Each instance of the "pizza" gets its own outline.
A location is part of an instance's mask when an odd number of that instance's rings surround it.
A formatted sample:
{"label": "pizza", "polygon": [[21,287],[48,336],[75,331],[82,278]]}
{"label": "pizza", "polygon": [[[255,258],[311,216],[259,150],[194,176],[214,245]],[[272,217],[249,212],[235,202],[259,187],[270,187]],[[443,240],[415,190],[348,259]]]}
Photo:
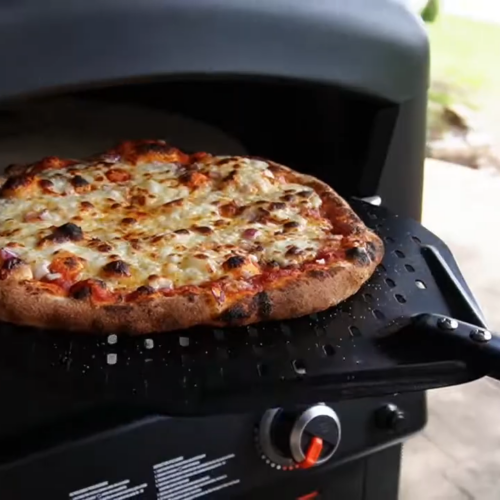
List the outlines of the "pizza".
{"label": "pizza", "polygon": [[0,320],[16,324],[90,333],[117,333],[142,334],[183,329],[197,325],[225,327],[298,317],[327,309],[354,294],[369,279],[383,255],[383,244],[336,192],[322,181],[265,159],[243,156],[213,156],[207,153],[186,154],[162,141],[127,141],[107,152],[83,161],[49,157],[30,165],[8,167],[0,184]]}

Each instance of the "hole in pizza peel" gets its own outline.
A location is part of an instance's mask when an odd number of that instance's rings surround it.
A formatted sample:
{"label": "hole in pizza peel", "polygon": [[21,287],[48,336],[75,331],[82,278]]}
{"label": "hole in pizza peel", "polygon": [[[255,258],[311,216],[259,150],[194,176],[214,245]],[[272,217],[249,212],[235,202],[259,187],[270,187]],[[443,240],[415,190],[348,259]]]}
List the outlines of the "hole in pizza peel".
{"label": "hole in pizza peel", "polygon": [[380,264],[379,263],[378,268],[381,272],[385,272],[387,271],[386,267],[382,264]]}
{"label": "hole in pizza peel", "polygon": [[405,303],[407,302],[405,297],[404,296],[400,294],[396,294],[395,297],[397,301],[401,303]]}
{"label": "hole in pizza peel", "polygon": [[354,325],[350,325],[349,328],[350,335],[353,337],[357,337],[361,336],[361,330],[357,327]]}
{"label": "hole in pizza peel", "polygon": [[257,369],[259,376],[264,377],[266,377],[269,373],[269,369],[267,365],[263,363],[261,363],[257,365]]}
{"label": "hole in pizza peel", "polygon": [[387,278],[385,281],[387,285],[391,288],[397,287],[396,286],[396,284],[393,279]]}
{"label": "hole in pizza peel", "polygon": [[323,349],[326,355],[329,356],[333,356],[335,355],[335,351],[334,347],[330,344],[325,344],[323,347]]}
{"label": "hole in pizza peel", "polygon": [[370,293],[367,293],[363,294],[363,297],[366,302],[371,302],[373,301],[373,297]]}
{"label": "hole in pizza peel", "polygon": [[411,265],[407,264],[405,265],[405,269],[409,272],[415,272],[415,268]]}
{"label": "hole in pizza peel", "polygon": [[422,290],[427,288],[426,284],[421,280],[415,280],[415,286],[416,284],[417,288],[422,289]]}
{"label": "hole in pizza peel", "polygon": [[395,250],[395,255],[399,258],[405,258],[405,254],[401,251],[399,250]]}
{"label": "hole in pizza peel", "polygon": [[292,361],[292,365],[294,369],[295,372],[299,375],[305,375],[306,373],[306,367],[304,361],[300,359],[297,359]]}
{"label": "hole in pizza peel", "polygon": [[388,243],[394,243],[395,241],[392,237],[388,236],[386,238],[385,236],[385,241]]}
{"label": "hole in pizza peel", "polygon": [[420,245],[421,244],[421,240],[417,237],[415,236],[410,237],[412,238],[412,239],[415,243]]}
{"label": "hole in pizza peel", "polygon": [[377,309],[376,309],[372,311],[373,315],[379,320],[384,320],[386,316],[385,315],[383,312]]}

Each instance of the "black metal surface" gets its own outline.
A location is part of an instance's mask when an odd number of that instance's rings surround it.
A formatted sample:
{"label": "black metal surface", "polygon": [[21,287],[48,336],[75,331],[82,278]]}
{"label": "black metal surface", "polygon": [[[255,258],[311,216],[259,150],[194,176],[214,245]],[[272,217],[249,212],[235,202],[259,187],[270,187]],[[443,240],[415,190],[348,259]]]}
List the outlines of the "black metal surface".
{"label": "black metal surface", "polygon": [[[136,338],[122,337],[112,344],[114,338],[80,336],[54,332],[44,332],[3,325],[0,334],[0,378],[17,385],[23,382],[23,392],[50,390],[52,399],[64,401],[68,407],[79,401],[96,402],[119,401],[171,413],[204,413],[246,410],[322,400],[361,397],[424,389],[461,383],[485,374],[473,364],[468,365],[444,349],[435,349],[427,342],[409,342],[406,337],[398,335],[386,343],[382,334],[389,323],[424,311],[460,318],[460,311],[452,310],[444,292],[439,289],[421,252],[421,244],[430,244],[437,248],[460,281],[460,274],[450,252],[440,240],[415,222],[390,215],[385,209],[354,200],[351,204],[369,226],[373,227],[385,241],[386,253],[383,263],[358,294],[342,304],[323,313],[295,320],[270,323],[235,329],[202,329]],[[4,394],[13,388],[4,382],[0,387],[0,395]]]}
{"label": "black metal surface", "polygon": [[[337,414],[342,427],[342,436],[338,449],[332,458],[320,466],[304,470],[284,470],[273,467],[262,458],[257,439],[257,426],[262,417],[262,413],[232,414],[187,418],[183,417],[147,416],[105,429],[91,431],[85,436],[77,436],[78,422],[68,421],[66,426],[74,428],[71,438],[66,440],[59,434],[43,447],[33,446],[34,439],[25,433],[20,437],[1,441],[0,455],[10,447],[11,452],[0,465],[0,498],[8,500],[25,500],[35,498],[55,500],[69,500],[70,491],[74,500],[98,500],[94,497],[83,499],[81,491],[108,481],[108,493],[100,492],[103,499],[111,500],[110,488],[122,484],[121,499],[132,489],[141,485],[142,493],[136,497],[145,500],[172,498],[166,490],[176,488],[176,495],[184,500],[190,496],[185,491],[199,486],[206,498],[272,498],[266,493],[274,490],[280,500],[294,499],[313,490],[320,490],[325,498],[357,500],[393,500],[397,495],[371,495],[382,486],[368,481],[370,456],[380,450],[398,448],[397,444],[422,428],[425,423],[425,401],[421,394],[402,394],[384,399],[370,398],[328,403]],[[398,407],[408,418],[396,429],[378,427],[375,417],[384,403]],[[397,487],[398,465],[379,461],[384,470],[378,474],[379,481]],[[32,447],[19,454],[20,443],[29,441]],[[207,493],[208,489],[232,482],[227,488]],[[308,407],[294,406],[296,417]],[[344,476],[348,468],[355,468],[357,473]],[[367,480],[366,488],[359,488]],[[362,457],[368,462],[356,460]],[[38,436],[45,434],[39,429]]]}
{"label": "black metal surface", "polygon": [[243,500],[273,500],[277,498],[281,500],[295,500],[317,492],[318,496],[309,498],[316,500],[398,500],[399,480],[401,457],[401,444],[375,453],[364,459],[347,463],[326,473],[318,471],[311,477],[289,477],[284,480],[268,486],[254,490],[250,494],[234,497]]}
{"label": "black metal surface", "polygon": [[481,327],[486,327],[484,315],[480,308],[471,295],[469,290],[465,288],[462,283],[457,277],[437,248],[430,245],[422,245],[421,252],[432,273],[433,277],[437,282],[442,290],[446,290],[446,295],[448,299],[453,305],[452,309],[460,311],[460,318]]}
{"label": "black metal surface", "polygon": [[420,221],[422,212],[422,200],[425,151],[427,128],[426,129],[427,92],[425,88],[412,99],[399,106],[397,120],[385,159],[381,178],[378,183],[377,194],[381,196],[384,201],[384,206],[401,216],[408,217]]}
{"label": "black metal surface", "polygon": [[500,337],[488,331],[477,322],[473,324],[452,320],[454,324],[447,322],[443,328],[441,321],[445,320],[450,322],[450,318],[432,314],[422,314],[415,317],[412,324],[416,334],[429,336],[429,341],[436,341],[442,344],[448,351],[452,350],[457,359],[464,359],[476,366],[487,375],[500,380]]}

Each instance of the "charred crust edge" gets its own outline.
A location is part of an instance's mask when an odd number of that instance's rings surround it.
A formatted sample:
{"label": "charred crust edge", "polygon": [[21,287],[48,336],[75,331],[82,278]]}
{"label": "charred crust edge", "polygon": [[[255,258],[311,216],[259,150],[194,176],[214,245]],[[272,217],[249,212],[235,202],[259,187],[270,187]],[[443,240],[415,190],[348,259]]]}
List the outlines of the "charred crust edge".
{"label": "charred crust edge", "polygon": [[369,241],[366,246],[366,250],[371,260],[375,262],[381,256],[383,252],[383,248],[382,244],[378,241],[377,242],[371,241]]}
{"label": "charred crust edge", "polygon": [[13,175],[6,180],[0,189],[0,195],[10,191],[15,191],[31,183],[32,178],[29,175],[22,173],[15,175]]}
{"label": "charred crust edge", "polygon": [[366,248],[364,247],[353,247],[346,250],[345,254],[347,259],[352,261],[356,265],[362,266],[366,266],[370,265],[371,261],[370,257]]}
{"label": "charred crust edge", "polygon": [[254,297],[254,303],[256,307],[259,317],[267,319],[271,316],[273,307],[272,306],[272,301],[268,293],[264,291],[257,293]]}
{"label": "charred crust edge", "polygon": [[326,270],[318,269],[312,269],[307,273],[309,277],[313,278],[314,279],[322,280],[326,279],[329,275],[327,271]]}
{"label": "charred crust edge", "polygon": [[232,306],[223,312],[220,316],[220,320],[230,326],[238,325],[241,321],[245,320],[251,317],[251,315],[242,304],[237,304]]}
{"label": "charred crust edge", "polygon": [[90,285],[86,285],[84,286],[78,287],[77,289],[72,291],[70,289],[70,293],[71,297],[77,300],[84,300],[91,297],[92,293],[92,290]]}

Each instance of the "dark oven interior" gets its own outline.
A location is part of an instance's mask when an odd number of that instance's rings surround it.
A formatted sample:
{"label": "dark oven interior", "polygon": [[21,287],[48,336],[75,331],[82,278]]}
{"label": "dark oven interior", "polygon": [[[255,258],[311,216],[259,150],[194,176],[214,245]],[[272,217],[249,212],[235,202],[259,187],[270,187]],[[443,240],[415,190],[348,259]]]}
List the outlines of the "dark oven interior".
{"label": "dark oven interior", "polygon": [[186,151],[206,151],[218,154],[248,154],[270,158],[296,169],[314,174],[332,185],[344,196],[372,195],[376,190],[395,123],[398,108],[385,101],[330,87],[307,83],[259,79],[255,80],[229,78],[214,79],[200,78],[124,83],[97,89],[75,90],[51,96],[39,96],[4,104],[0,109],[0,164],[30,162],[47,155],[80,157],[95,153],[123,139],[161,138]]}

